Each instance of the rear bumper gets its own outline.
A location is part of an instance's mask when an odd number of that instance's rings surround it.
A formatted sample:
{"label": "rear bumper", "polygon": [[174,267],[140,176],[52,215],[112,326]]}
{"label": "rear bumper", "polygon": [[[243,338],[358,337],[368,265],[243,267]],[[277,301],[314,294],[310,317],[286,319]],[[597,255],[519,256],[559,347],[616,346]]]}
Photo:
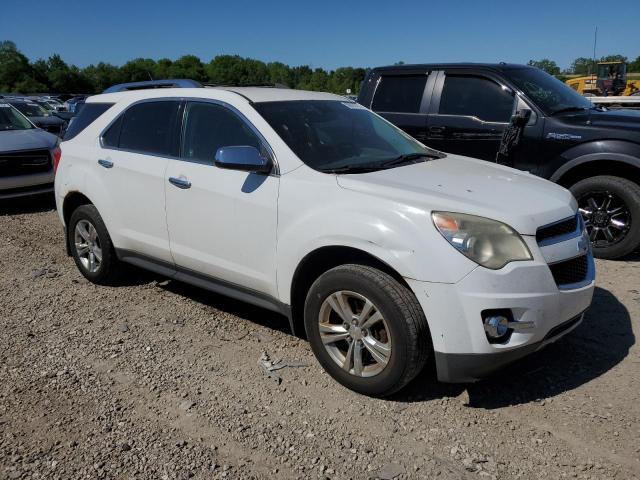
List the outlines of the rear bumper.
{"label": "rear bumper", "polygon": [[559,325],[552,330],[543,341],[526,345],[517,349],[494,353],[476,354],[468,354],[435,352],[435,358],[438,381],[450,383],[468,383],[477,381],[514,362],[554,342],[577,327],[582,321],[585,314],[581,314]]}

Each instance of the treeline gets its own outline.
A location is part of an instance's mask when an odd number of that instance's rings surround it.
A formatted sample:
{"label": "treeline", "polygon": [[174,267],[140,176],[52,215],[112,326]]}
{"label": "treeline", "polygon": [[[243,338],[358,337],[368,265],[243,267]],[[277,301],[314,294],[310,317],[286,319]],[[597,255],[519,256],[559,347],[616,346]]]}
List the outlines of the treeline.
{"label": "treeline", "polygon": [[240,85],[247,84],[281,84],[293,88],[345,94],[349,90],[356,94],[367,71],[363,68],[344,67],[329,71],[319,68],[313,69],[306,65],[292,67],[280,62],[264,62],[235,55],[222,55],[214,57],[209,63],[204,63],[195,55],[185,55],[176,60],[164,59],[158,60],[139,58],[118,66],[102,62],[82,68],[67,64],[58,54],[32,62],[10,41],[1,41],[0,46],[0,92],[34,93],[39,92],[71,93],[97,93],[114,84],[154,79],[187,78],[203,82]]}
{"label": "treeline", "polygon": [[[38,93],[42,92],[63,93],[97,93],[114,84],[155,79],[188,78],[203,82],[238,85],[272,83],[305,90],[327,91],[342,94],[349,90],[356,95],[367,71],[363,68],[345,67],[328,71],[321,68],[313,69],[306,65],[292,67],[280,62],[266,62],[234,55],[222,55],[214,57],[210,62],[204,63],[195,55],[185,55],[176,60],[166,58],[158,60],[139,58],[118,66],[102,62],[83,68],[67,64],[58,54],[32,62],[10,41],[0,41],[0,92]],[[570,75],[585,75],[595,72],[593,59],[581,57],[573,61],[568,69],[563,70],[551,59],[530,60],[528,63],[560,78]],[[640,55],[633,62],[621,55],[607,55],[596,61],[624,61],[628,63],[628,72],[640,72]]]}

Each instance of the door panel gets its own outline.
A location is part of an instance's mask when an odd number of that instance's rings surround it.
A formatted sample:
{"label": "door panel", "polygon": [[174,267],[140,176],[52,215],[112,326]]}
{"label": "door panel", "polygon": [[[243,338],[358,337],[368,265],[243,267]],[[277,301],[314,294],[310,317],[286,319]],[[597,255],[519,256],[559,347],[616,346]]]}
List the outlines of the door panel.
{"label": "door panel", "polygon": [[177,153],[176,130],[179,101],[168,99],[156,101],[146,101],[132,105],[112,123],[101,139],[103,148],[98,151],[95,167],[105,181],[113,206],[114,218],[118,218],[115,225],[109,226],[117,248],[129,250],[171,263],[171,257],[165,211],[165,175],[169,156]]}
{"label": "door panel", "polygon": [[218,168],[212,164],[217,148],[225,146],[254,146],[262,149],[262,141],[243,118],[226,107],[215,103],[190,102],[186,105],[181,154],[181,160],[170,160],[165,179],[167,224],[169,229],[171,250],[176,265],[203,274],[273,296],[277,295],[275,272],[277,205],[279,177]]}
{"label": "door panel", "polygon": [[430,147],[447,152],[494,161],[504,131],[514,110],[514,95],[511,90],[486,77],[454,73],[447,73],[439,78],[431,113],[427,121],[428,125],[426,143]]}

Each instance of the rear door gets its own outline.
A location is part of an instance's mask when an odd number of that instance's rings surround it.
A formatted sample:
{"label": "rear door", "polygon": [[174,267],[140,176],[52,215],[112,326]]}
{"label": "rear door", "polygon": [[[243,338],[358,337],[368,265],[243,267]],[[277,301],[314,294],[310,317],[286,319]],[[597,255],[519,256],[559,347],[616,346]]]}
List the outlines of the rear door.
{"label": "rear door", "polygon": [[426,137],[427,109],[433,85],[428,71],[414,71],[390,74],[384,73],[378,78],[370,107],[374,111],[412,136],[420,141],[424,141]]}
{"label": "rear door", "polygon": [[499,148],[502,135],[515,109],[515,95],[512,89],[502,83],[499,79],[488,74],[469,73],[465,71],[453,70],[439,72],[436,82],[428,120],[427,137],[424,142],[430,147],[447,152],[493,161]]}
{"label": "rear door", "polygon": [[165,173],[168,163],[168,158],[177,153],[177,138],[176,125],[178,114],[179,102],[174,100],[154,100],[141,102],[130,106],[104,133],[101,139],[102,148],[98,151],[95,166],[105,185],[111,202],[112,223],[109,227],[117,247],[122,250],[121,255],[127,256],[132,252],[172,263],[165,211]]}

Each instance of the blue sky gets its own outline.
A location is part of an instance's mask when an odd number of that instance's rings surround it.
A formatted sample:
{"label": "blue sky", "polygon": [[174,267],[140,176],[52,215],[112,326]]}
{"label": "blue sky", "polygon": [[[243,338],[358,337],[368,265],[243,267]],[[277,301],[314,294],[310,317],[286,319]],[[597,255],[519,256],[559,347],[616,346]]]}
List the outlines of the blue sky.
{"label": "blue sky", "polygon": [[598,25],[598,56],[616,52],[634,58],[640,55],[640,9],[630,4],[613,10],[608,2],[591,0],[481,1],[429,1],[379,0],[361,1],[251,1],[241,0],[221,1],[111,0],[107,2],[88,0],[43,1],[5,0],[0,12],[0,39],[14,40],[21,51],[33,60],[58,53],[68,62],[81,66],[103,61],[119,64],[136,57],[175,58],[190,52],[207,62],[217,54],[237,54],[266,61],[280,61],[293,65],[305,64],[331,69],[341,66],[374,66],[398,62],[465,61],[526,63],[529,59],[552,58],[564,69],[575,57],[592,55],[594,26]]}

